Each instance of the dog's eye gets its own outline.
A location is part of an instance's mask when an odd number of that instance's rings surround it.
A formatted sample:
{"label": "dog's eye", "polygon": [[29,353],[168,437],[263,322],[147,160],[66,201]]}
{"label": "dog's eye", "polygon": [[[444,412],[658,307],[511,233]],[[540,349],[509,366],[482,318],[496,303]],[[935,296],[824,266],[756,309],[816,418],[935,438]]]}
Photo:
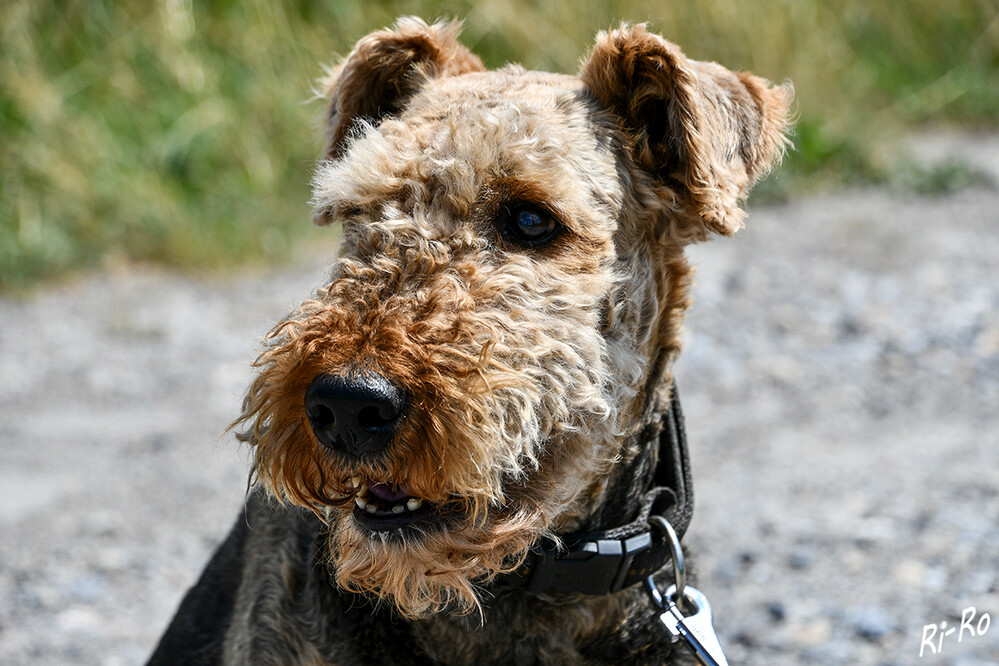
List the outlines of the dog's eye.
{"label": "dog's eye", "polygon": [[548,213],[536,207],[527,205],[521,205],[510,208],[505,217],[504,234],[510,241],[528,247],[533,247],[545,244],[554,239],[563,228]]}

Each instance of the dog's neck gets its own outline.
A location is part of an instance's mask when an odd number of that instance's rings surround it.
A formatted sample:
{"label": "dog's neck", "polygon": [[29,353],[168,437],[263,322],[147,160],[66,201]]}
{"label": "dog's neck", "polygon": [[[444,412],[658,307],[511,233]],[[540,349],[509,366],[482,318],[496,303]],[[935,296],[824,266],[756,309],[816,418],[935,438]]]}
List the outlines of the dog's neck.
{"label": "dog's neck", "polygon": [[[600,496],[600,500],[573,532],[591,532],[611,529],[634,521],[642,508],[636,500],[665,478],[670,488],[676,490],[678,494],[687,493],[689,498],[678,496],[678,501],[692,502],[692,490],[689,480],[689,469],[680,472],[686,479],[669,475],[664,477],[659,465],[679,464],[687,465],[686,441],[675,441],[684,437],[682,415],[671,369],[672,362],[679,350],[677,346],[660,348],[654,356],[642,389],[637,396],[640,406],[638,419],[618,448],[623,460],[611,468]],[[672,429],[664,434],[674,441],[662,442],[664,431]]]}
{"label": "dog's neck", "polygon": [[652,488],[656,469],[661,455],[659,443],[660,436],[665,426],[664,419],[660,416],[640,428],[621,449],[636,452],[630,459],[613,467],[607,480],[602,500],[588,518],[583,521],[579,531],[591,532],[601,530],[607,530],[633,521],[641,508],[636,500]]}
{"label": "dog's neck", "polygon": [[485,585],[492,592],[515,589],[542,596],[570,597],[578,594],[599,596],[619,592],[640,582],[666,565],[671,556],[670,543],[663,529],[652,527],[650,517],[657,516],[666,520],[682,537],[692,516],[693,494],[682,412],[674,389],[667,411],[639,430],[625,443],[635,454],[616,466],[596,511],[592,512],[581,528],[568,533],[558,533],[554,541],[544,538],[534,545],[516,571],[498,577]]}

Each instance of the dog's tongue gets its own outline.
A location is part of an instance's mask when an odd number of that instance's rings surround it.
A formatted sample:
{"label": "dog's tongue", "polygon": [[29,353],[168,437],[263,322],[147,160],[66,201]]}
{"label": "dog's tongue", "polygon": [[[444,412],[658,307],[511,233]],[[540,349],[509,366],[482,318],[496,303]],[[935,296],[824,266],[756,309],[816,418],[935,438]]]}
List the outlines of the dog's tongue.
{"label": "dog's tongue", "polygon": [[396,502],[405,498],[412,497],[404,483],[395,490],[389,485],[384,483],[375,483],[369,484],[368,489],[370,494],[386,502]]}

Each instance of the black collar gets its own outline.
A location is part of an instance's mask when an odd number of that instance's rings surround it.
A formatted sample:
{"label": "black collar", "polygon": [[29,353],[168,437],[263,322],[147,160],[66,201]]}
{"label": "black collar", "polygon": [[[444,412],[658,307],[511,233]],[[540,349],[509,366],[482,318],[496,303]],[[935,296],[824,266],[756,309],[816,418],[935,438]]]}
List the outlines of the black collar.
{"label": "black collar", "polygon": [[[520,588],[536,594],[609,594],[643,581],[668,563],[671,557],[668,537],[649,525],[649,516],[656,515],[664,517],[682,538],[690,522],[693,510],[693,492],[684,423],[678,395],[674,384],[669,409],[656,424],[639,434],[640,453],[619,480],[620,488],[611,487],[611,495],[621,492],[624,497],[635,494],[634,486],[648,489],[637,503],[638,511],[628,511],[634,518],[631,522],[611,529],[560,535],[564,548],[549,543],[536,544],[520,567],[514,572],[497,580],[494,586]],[[654,470],[649,481],[647,471],[654,463]]]}

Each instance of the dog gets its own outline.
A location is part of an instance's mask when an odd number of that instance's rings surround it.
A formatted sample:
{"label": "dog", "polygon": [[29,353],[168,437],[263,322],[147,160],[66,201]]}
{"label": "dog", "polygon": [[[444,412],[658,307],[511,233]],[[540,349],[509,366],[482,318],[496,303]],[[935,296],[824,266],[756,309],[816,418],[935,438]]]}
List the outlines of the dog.
{"label": "dog", "polygon": [[[636,24],[601,33],[577,76],[527,71],[514,64],[491,72],[458,41],[459,23],[408,19],[363,38],[325,80],[327,146],[314,176],[314,222],[342,224],[342,245],[326,284],[269,332],[235,429],[255,453],[246,508],[179,609],[149,664],[662,664],[682,661],[639,580],[670,582],[660,532],[643,526],[660,513],[680,524],[689,520],[689,470],[673,458],[686,455],[671,368],[678,354],[692,273],[684,247],[741,229],[747,192],[786,152],[791,87],[686,58],[678,47]],[[672,478],[672,488],[652,493],[659,478]],[[595,564],[615,559],[612,571]]]}

